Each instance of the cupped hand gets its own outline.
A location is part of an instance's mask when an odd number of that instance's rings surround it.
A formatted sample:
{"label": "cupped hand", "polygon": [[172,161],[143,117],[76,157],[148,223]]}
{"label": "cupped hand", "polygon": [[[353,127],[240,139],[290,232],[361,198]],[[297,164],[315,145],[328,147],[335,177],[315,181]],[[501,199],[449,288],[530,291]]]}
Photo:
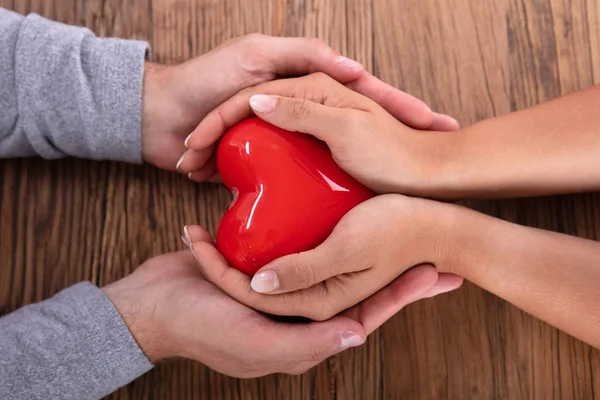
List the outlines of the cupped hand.
{"label": "cupped hand", "polygon": [[[378,294],[337,316],[323,322],[299,323],[287,323],[277,322],[234,300],[206,279],[189,251],[182,251],[151,258],[129,276],[103,288],[120,313],[132,334],[149,359],[155,363],[168,358],[181,357],[196,360],[219,372],[236,377],[249,378],[275,373],[299,374],[333,355],[348,348],[361,345],[371,332],[409,303],[453,288],[453,282],[448,282],[431,267],[419,267],[398,278]],[[210,237],[201,227],[189,227],[190,241],[209,241]]]}
{"label": "cupped hand", "polygon": [[[342,218],[332,233],[323,243],[313,250],[281,257],[260,269],[251,280],[247,275],[230,266],[215,247],[209,235],[204,233],[199,240],[192,242],[192,249],[206,278],[238,301],[258,310],[276,315],[299,316],[321,321],[351,307],[372,296],[406,271],[414,267],[426,265],[442,267],[444,271],[453,271],[452,258],[456,247],[453,242],[454,217],[453,206],[432,201],[395,195],[380,195],[359,205]],[[439,274],[443,278],[459,287],[463,279],[453,274]]]}
{"label": "cupped hand", "polygon": [[[362,183],[379,193],[398,192],[409,194],[422,194],[435,180],[436,173],[446,159],[444,155],[453,136],[442,132],[458,130],[458,123],[450,117],[437,115],[423,124],[423,118],[415,119],[413,114],[417,103],[415,99],[367,75],[343,85],[323,73],[316,73],[303,77],[279,80],[262,84],[239,93],[207,115],[186,141],[186,145],[191,149],[178,168],[197,180],[202,180],[215,172],[214,161],[209,156],[219,138],[233,125],[254,114],[266,121],[286,130],[309,134],[327,143],[335,160],[339,166]],[[437,132],[425,132],[421,129],[429,129]]]}
{"label": "cupped hand", "polygon": [[[362,82],[359,88],[364,94],[376,97],[389,97],[386,101],[393,102],[406,121],[420,127],[428,127],[435,116],[423,102],[413,97],[391,88],[369,75],[359,63],[341,56],[319,40],[310,38],[286,38],[252,34],[231,40],[207,53],[178,65],[166,66],[153,63],[146,63],[144,79],[142,129],[142,153],[145,161],[167,170],[174,170],[185,151],[184,140],[208,113],[239,91],[279,77],[296,76],[317,72],[322,72],[341,82],[350,82],[358,79]],[[202,151],[190,157],[196,164],[207,163],[212,157],[213,143]],[[206,173],[195,173],[196,179],[211,175],[208,168]]]}

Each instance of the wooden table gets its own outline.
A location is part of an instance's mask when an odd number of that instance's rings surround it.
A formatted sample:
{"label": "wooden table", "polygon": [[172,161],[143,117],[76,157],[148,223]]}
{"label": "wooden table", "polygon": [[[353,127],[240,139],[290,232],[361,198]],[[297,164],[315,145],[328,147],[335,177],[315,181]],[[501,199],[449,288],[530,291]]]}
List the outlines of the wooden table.
{"label": "wooden table", "polygon": [[[593,0],[129,0],[0,0],[0,5],[24,13],[32,11],[68,23],[86,25],[99,34],[151,40],[155,60],[175,63],[200,54],[229,38],[256,31],[275,35],[318,36],[343,53],[359,60],[382,79],[424,99],[437,111],[452,114],[464,125],[546,101],[600,81],[600,3]],[[333,358],[300,377],[273,376],[255,380],[237,380],[222,376],[194,362],[167,362],[112,396],[116,399],[526,399],[592,399],[600,387],[600,379],[593,379],[600,366],[600,353],[467,283],[460,291],[409,306],[370,337],[366,345]],[[194,184],[182,177],[152,168],[71,160],[48,162],[37,160],[0,161],[0,315],[48,297],[64,287],[85,279],[103,285],[127,274],[148,257],[181,248],[179,237],[183,224],[199,222],[214,231],[229,198],[221,187]],[[507,220],[595,239],[600,231],[600,198],[595,194],[551,198],[469,203],[475,208]]]}

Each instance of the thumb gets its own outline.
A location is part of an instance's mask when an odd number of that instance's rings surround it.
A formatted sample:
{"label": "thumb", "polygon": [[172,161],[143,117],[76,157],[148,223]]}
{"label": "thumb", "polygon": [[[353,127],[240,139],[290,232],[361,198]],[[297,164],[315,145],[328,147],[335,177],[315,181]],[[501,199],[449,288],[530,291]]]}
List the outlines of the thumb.
{"label": "thumb", "polygon": [[281,294],[306,289],[335,276],[360,271],[361,266],[343,257],[343,251],[338,251],[339,249],[334,242],[329,239],[312,250],[285,256],[273,261],[262,268],[254,275],[251,281],[251,287],[255,292],[267,294]]}
{"label": "thumb", "polygon": [[308,362],[307,367],[317,364],[331,356],[349,348],[359,346],[365,342],[367,334],[364,328],[359,322],[347,317],[338,316],[326,321],[303,324],[278,324],[274,335],[278,340],[271,342],[270,350],[273,356],[281,358],[281,354],[287,354],[287,359],[291,362]]}
{"label": "thumb", "polygon": [[280,128],[290,131],[308,134],[328,143],[334,138],[349,129],[347,121],[361,111],[326,106],[306,99],[258,94],[252,96],[249,101],[250,105],[258,117]]}

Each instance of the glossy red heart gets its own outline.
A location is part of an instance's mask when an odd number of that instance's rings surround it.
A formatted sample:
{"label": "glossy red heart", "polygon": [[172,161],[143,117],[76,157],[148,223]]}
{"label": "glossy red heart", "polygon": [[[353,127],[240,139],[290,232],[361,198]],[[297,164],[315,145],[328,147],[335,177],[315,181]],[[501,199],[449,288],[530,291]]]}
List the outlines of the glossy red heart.
{"label": "glossy red heart", "polygon": [[359,183],[338,167],[325,143],[305,134],[285,131],[254,117],[233,126],[223,137],[217,150],[217,167],[223,182],[234,194],[233,202],[221,221],[216,238],[216,246],[232,266],[251,276],[263,266],[281,256],[313,249],[325,240],[343,215],[360,203],[374,196],[373,192]]}

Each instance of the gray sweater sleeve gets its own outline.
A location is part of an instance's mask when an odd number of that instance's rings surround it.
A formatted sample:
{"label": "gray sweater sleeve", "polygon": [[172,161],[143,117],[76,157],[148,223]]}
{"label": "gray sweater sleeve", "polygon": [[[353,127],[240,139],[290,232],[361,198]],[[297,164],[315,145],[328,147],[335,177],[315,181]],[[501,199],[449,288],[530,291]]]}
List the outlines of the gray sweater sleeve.
{"label": "gray sweater sleeve", "polygon": [[141,163],[141,118],[143,71],[148,44],[143,42],[110,38],[97,38],[86,28],[70,26],[44,19],[34,13],[26,17],[0,8],[0,158],[32,156],[39,156],[50,159],[68,156]]}
{"label": "gray sweater sleeve", "polygon": [[152,365],[139,348],[116,309],[104,295],[102,291],[90,283],[81,283],[62,291],[49,300],[22,308],[0,319],[0,400],[20,399],[98,399],[110,393],[151,369]]}
{"label": "gray sweater sleeve", "polygon": [[[143,42],[96,38],[89,30],[49,21],[35,15],[22,16],[0,8],[0,158],[38,155],[47,159],[68,156],[135,162],[141,162],[141,100],[144,58],[148,48]],[[152,366],[138,346],[117,311],[100,289],[87,282],[67,289],[50,299],[21,309],[0,319],[0,399],[97,399],[113,391],[149,370]]]}

